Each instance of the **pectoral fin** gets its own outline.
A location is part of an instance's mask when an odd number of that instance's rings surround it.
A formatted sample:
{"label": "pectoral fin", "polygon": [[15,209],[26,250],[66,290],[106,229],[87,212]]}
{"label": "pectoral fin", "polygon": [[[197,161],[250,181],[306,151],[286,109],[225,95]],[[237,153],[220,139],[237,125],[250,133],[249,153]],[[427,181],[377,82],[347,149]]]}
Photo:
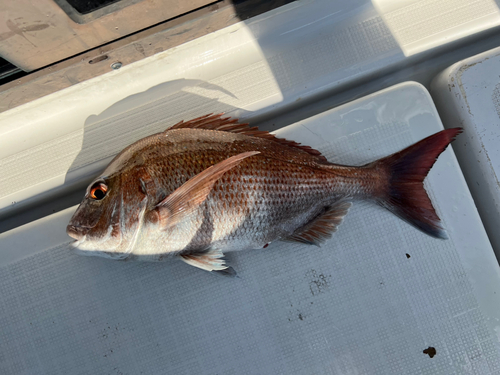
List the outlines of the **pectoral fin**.
{"label": "pectoral fin", "polygon": [[207,252],[198,253],[190,254],[180,254],[179,257],[186,263],[193,266],[210,272],[213,271],[223,271],[230,268],[226,264],[224,257],[224,255],[221,250],[215,249]]}
{"label": "pectoral fin", "polygon": [[309,222],[295,231],[290,237],[283,239],[285,241],[298,242],[318,246],[331,237],[343,220],[352,204],[348,199],[343,199],[336,202],[319,215]]}
{"label": "pectoral fin", "polygon": [[226,172],[240,163],[246,158],[261,153],[257,151],[252,151],[239,154],[231,157],[208,168],[190,179],[157,205],[156,208],[160,221],[160,226],[164,229],[176,224],[185,219],[194,212],[205,200],[212,189],[216,181]]}

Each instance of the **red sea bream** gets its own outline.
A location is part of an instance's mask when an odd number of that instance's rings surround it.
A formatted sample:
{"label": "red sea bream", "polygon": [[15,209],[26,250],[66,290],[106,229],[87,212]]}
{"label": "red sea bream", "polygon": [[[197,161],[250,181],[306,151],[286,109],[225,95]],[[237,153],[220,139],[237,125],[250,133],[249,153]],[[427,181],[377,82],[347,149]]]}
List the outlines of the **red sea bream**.
{"label": "red sea bream", "polygon": [[436,159],[461,130],[453,129],[443,130],[399,152],[363,166],[355,167],[329,163],[318,151],[291,141],[280,139],[268,133],[217,115],[208,115],[186,122],[181,122],[163,132],[146,137],[129,146],[116,156],[102,174],[89,185],[84,198],[67,227],[68,234],[77,240],[73,245],[80,253],[119,259],[131,259],[155,261],[176,257],[191,265],[210,271],[230,272],[223,256],[225,252],[262,248],[273,241],[284,240],[318,245],[332,236],[355,200],[370,200],[386,208],[421,231],[438,238],[447,238],[422,182]]}

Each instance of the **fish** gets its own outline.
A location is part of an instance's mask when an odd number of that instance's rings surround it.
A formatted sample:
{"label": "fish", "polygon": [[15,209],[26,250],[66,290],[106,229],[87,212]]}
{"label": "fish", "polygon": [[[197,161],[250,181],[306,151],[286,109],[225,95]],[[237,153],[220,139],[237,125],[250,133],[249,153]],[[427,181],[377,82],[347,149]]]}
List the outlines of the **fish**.
{"label": "fish", "polygon": [[319,151],[291,140],[284,139],[219,114],[210,114],[186,122],[182,121],[159,133],[148,136],[124,148],[88,187],[83,199],[66,228],[68,235],[76,240],[72,245],[78,254],[121,260],[161,261],[176,258],[203,270],[230,275],[236,274],[225,258],[226,252],[265,248],[274,241],[286,241],[319,246],[333,236],[355,200],[371,201],[385,208],[419,230],[435,238],[446,239],[447,234],[422,183],[439,156],[463,129],[457,128],[442,130],[398,152],[362,166],[349,166],[330,163]]}

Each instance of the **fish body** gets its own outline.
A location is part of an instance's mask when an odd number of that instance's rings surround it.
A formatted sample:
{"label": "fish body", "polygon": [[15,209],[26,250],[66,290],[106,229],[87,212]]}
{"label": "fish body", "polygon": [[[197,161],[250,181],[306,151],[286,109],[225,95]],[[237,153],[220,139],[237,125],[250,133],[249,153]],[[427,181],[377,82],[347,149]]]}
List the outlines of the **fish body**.
{"label": "fish body", "polygon": [[224,252],[262,248],[277,240],[295,241],[308,244],[318,244],[328,239],[342,221],[353,200],[362,199],[375,201],[425,232],[437,237],[446,237],[421,182],[437,157],[460,130],[444,130],[414,149],[416,145],[381,160],[359,167],[331,164],[317,151],[294,142],[276,138],[270,134],[216,115],[177,124],[164,132],[149,136],[131,145],[118,154],[99,177],[89,185],[85,197],[67,227],[68,234],[77,240],[74,246],[82,253],[112,258],[157,261],[175,256],[202,269],[219,271],[227,269],[223,256]]}

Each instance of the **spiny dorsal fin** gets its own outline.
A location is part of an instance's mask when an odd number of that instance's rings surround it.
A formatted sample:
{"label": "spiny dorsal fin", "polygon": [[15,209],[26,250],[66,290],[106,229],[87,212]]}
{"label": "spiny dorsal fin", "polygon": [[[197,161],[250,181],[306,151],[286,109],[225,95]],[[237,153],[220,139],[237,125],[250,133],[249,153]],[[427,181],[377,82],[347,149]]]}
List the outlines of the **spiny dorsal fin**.
{"label": "spiny dorsal fin", "polygon": [[302,227],[297,229],[291,236],[282,240],[287,241],[296,242],[318,246],[332,236],[332,233],[336,232],[338,227],[342,222],[352,204],[348,199],[341,199],[328,208],[322,213],[306,224]]}
{"label": "spiny dorsal fin", "polygon": [[224,118],[222,113],[218,114],[210,114],[202,116],[186,122],[182,121],[165,130],[168,131],[174,129],[190,128],[195,129],[202,129],[223,131],[242,134],[267,139],[287,146],[296,148],[306,152],[311,155],[316,156],[321,161],[326,162],[327,160],[319,151],[296,142],[277,137],[266,131],[262,131],[255,127],[249,127],[249,123],[238,123],[238,119],[232,119],[229,117]]}

